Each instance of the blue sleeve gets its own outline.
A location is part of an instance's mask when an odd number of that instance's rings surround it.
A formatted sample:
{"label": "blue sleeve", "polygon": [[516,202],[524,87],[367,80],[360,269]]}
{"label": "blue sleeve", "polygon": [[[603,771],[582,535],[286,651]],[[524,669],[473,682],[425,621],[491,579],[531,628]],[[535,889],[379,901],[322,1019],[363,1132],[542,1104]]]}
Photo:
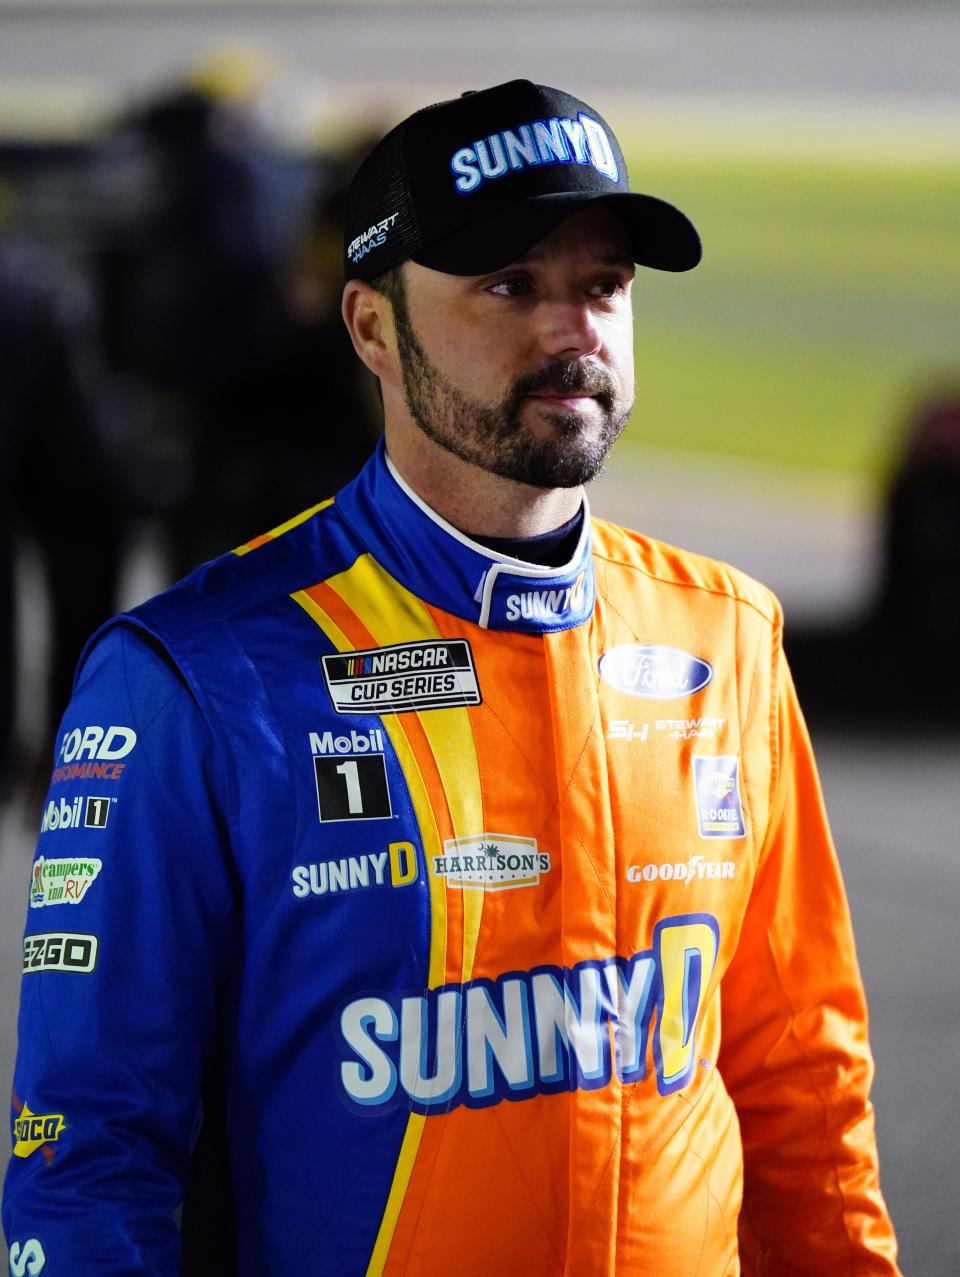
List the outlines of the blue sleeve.
{"label": "blue sleeve", "polygon": [[3,1221],[14,1270],[72,1277],[178,1273],[180,1248],[178,1221],[191,1149],[199,1128],[201,1081],[228,986],[238,918],[227,828],[229,805],[222,753],[194,699],[165,659],[128,626],[106,632],[85,663],[63,722],[29,887],[11,1130],[14,1148],[4,1188]]}

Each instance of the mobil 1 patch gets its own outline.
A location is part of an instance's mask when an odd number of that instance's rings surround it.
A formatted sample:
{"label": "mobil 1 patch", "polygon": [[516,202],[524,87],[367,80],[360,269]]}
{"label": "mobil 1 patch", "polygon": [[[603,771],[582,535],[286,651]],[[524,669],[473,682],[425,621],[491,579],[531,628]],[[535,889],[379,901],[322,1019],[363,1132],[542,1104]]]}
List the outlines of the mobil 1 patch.
{"label": "mobil 1 patch", "polygon": [[337,713],[349,715],[395,713],[477,705],[482,700],[470,645],[465,639],[420,641],[322,657],[323,672],[329,694]]}
{"label": "mobil 1 patch", "polygon": [[331,731],[309,733],[315,776],[320,822],[354,820],[385,819],[393,817],[387,775],[383,733],[379,728],[366,732],[352,729],[349,734],[335,734]]}
{"label": "mobil 1 patch", "polygon": [[745,832],[738,778],[739,762],[737,756],[699,756],[692,757],[696,808],[699,833],[702,838],[743,838]]}

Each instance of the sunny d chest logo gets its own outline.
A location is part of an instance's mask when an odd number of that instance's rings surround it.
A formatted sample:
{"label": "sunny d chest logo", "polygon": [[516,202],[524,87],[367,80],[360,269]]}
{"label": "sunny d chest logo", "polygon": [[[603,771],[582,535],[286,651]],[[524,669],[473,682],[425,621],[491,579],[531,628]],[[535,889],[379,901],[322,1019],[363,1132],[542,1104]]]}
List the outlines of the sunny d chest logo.
{"label": "sunny d chest logo", "polygon": [[746,836],[738,780],[738,758],[734,756],[693,756],[695,798],[699,833],[702,838],[741,838]]}
{"label": "sunny d chest logo", "polygon": [[102,863],[100,859],[49,859],[41,856],[34,862],[29,904],[31,908],[62,904],[79,904],[101,871]]}
{"label": "sunny d chest logo", "polygon": [[427,640],[322,657],[323,674],[332,703],[338,713],[351,715],[395,713],[480,704],[481,697],[471,650],[467,640]]}
{"label": "sunny d chest logo", "polygon": [[337,859],[296,866],[291,873],[293,895],[300,900],[312,896],[324,896],[382,887],[397,888],[411,885],[417,881],[419,860],[416,847],[408,841],[391,842],[385,851],[349,855]]}
{"label": "sunny d chest logo", "polygon": [[536,839],[511,835],[484,833],[479,835],[445,840],[443,855],[433,857],[432,865],[435,876],[445,878],[449,887],[495,891],[536,886],[542,873],[550,872],[551,864],[550,853],[539,850]]}

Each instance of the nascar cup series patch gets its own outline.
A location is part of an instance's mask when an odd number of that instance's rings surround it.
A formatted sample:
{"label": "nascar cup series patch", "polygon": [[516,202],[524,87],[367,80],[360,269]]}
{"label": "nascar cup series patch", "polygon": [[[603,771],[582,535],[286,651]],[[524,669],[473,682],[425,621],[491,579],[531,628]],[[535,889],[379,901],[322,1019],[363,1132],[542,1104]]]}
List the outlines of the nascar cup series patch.
{"label": "nascar cup series patch", "polygon": [[476,705],[482,701],[471,650],[467,640],[427,640],[322,657],[323,674],[335,710],[341,714],[379,714]]}
{"label": "nascar cup series patch", "polygon": [[702,838],[741,838],[746,835],[738,779],[738,758],[734,756],[694,756],[693,760],[695,799],[699,832]]}

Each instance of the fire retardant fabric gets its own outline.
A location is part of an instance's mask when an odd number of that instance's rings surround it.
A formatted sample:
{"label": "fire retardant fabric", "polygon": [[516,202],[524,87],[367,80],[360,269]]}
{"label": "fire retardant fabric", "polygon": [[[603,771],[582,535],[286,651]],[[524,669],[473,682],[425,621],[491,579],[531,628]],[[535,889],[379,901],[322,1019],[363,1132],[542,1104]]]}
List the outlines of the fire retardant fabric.
{"label": "fire retardant fabric", "polygon": [[768,591],[734,569],[589,519],[570,563],[554,570],[502,557],[455,533],[407,491],[381,449],[355,482],[313,511],[211,564],[107,628],[89,645],[62,728],[30,889],[4,1222],[15,1272],[176,1274],[179,1212],[198,1129],[203,1068],[216,1047],[223,1056],[239,1274],[543,1274],[706,1277],[897,1274],[895,1239],[878,1186],[865,1007],[846,901],[805,728],[781,650],[781,609]]}

